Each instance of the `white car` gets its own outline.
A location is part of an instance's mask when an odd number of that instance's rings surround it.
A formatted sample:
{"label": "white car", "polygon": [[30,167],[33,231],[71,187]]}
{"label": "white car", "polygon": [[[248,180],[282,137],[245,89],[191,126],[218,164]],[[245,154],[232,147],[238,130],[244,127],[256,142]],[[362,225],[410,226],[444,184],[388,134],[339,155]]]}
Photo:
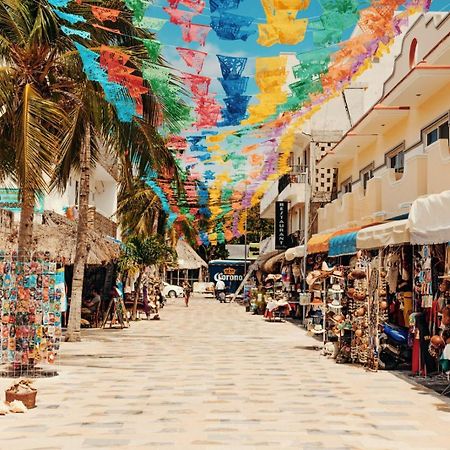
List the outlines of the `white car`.
{"label": "white car", "polygon": [[162,290],[161,292],[164,298],[172,298],[183,297],[184,295],[184,289],[181,287],[176,285],[172,285],[165,282],[163,282],[162,285]]}

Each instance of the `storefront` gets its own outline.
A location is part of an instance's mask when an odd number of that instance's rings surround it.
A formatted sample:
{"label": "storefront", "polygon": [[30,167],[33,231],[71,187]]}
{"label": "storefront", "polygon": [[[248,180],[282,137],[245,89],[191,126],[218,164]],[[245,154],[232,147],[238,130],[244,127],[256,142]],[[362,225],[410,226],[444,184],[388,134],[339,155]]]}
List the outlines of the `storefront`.
{"label": "storefront", "polygon": [[448,370],[450,355],[450,221],[450,191],[445,191],[439,194],[435,194],[417,199],[412,205],[408,222],[411,241],[414,251],[414,311],[412,318],[414,337],[412,368],[414,373],[426,375],[441,369]]}

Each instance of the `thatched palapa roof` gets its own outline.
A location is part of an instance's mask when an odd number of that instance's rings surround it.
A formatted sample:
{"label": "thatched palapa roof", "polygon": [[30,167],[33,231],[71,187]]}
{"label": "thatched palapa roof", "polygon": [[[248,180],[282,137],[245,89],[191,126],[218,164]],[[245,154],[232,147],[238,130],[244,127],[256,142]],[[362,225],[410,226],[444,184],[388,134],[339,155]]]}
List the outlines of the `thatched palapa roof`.
{"label": "thatched palapa roof", "polygon": [[183,240],[180,239],[177,244],[176,249],[178,259],[176,269],[183,270],[191,270],[198,269],[202,267],[208,267],[207,263],[200,257],[190,245]]}
{"label": "thatched palapa roof", "polygon": [[[77,232],[77,223],[66,218],[52,211],[46,211],[43,216],[43,224],[34,224],[33,229],[33,243],[29,253],[42,252],[48,252],[52,258],[60,257],[65,259],[66,264],[73,264],[75,256]],[[87,260],[87,264],[94,265],[99,265],[117,258],[120,253],[120,245],[115,241],[104,236],[90,228],[87,233],[88,255]],[[17,250],[18,233],[16,229],[9,234],[4,235],[0,240],[0,246],[3,250],[11,252]]]}

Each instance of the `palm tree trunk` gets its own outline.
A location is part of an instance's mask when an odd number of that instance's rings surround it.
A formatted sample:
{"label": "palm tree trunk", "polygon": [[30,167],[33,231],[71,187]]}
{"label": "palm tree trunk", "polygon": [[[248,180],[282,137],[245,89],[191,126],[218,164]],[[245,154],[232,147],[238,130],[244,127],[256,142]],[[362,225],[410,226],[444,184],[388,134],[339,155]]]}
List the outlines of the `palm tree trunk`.
{"label": "palm tree trunk", "polygon": [[77,239],[72,286],[72,293],[70,305],[70,313],[66,337],[66,341],[73,342],[77,342],[81,340],[80,328],[83,286],[85,266],[88,253],[87,238],[88,218],[90,183],[90,169],[91,151],[90,144],[91,140],[90,125],[87,125],[83,144],[80,156],[80,186],[79,213],[77,233]]}
{"label": "palm tree trunk", "polygon": [[19,260],[25,260],[30,258],[31,253],[33,230],[34,211],[35,199],[34,191],[25,185],[22,189],[22,196],[20,220],[18,242],[18,254]]}
{"label": "palm tree trunk", "polygon": [[143,270],[141,267],[139,274],[136,284],[137,284],[137,288],[135,288],[134,302],[133,304],[132,315],[131,319],[136,321],[137,317],[137,308],[140,295],[142,279],[143,275]]}

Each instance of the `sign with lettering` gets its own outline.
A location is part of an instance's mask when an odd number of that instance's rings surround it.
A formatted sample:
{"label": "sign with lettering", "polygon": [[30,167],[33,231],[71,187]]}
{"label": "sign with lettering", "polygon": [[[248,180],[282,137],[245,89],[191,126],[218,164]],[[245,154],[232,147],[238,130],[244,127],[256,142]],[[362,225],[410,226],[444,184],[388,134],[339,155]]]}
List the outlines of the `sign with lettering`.
{"label": "sign with lettering", "polygon": [[236,291],[243,280],[245,275],[245,262],[233,260],[229,261],[225,260],[217,260],[209,262],[209,281],[216,283],[221,279],[225,284],[227,293],[233,293]]}
{"label": "sign with lettering", "polygon": [[288,202],[276,202],[275,211],[275,249],[288,249]]}

